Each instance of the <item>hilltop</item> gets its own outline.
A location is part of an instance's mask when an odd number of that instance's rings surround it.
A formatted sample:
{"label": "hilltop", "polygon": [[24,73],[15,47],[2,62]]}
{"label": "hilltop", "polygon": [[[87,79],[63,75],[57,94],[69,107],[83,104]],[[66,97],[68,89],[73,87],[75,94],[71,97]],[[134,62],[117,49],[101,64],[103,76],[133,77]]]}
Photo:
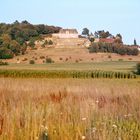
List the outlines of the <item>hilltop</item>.
{"label": "hilltop", "polygon": [[[60,27],[50,26],[42,24],[36,25],[31,24],[27,21],[20,22],[16,21],[11,24],[0,23],[0,59],[4,59],[10,63],[24,63],[29,64],[30,62],[40,64],[46,63],[46,58],[50,61],[58,63],[67,62],[71,63],[76,62],[76,63],[85,62],[112,61],[116,60],[123,59],[127,61],[138,61],[139,58],[138,53],[139,55],[138,46],[136,43],[136,39],[134,45],[127,45],[123,44],[123,39],[121,35],[117,34],[116,36],[112,35],[109,31],[97,31],[93,34],[86,28],[84,28],[82,34],[78,33],[77,29],[64,29]],[[133,54],[133,59],[132,57]]]}

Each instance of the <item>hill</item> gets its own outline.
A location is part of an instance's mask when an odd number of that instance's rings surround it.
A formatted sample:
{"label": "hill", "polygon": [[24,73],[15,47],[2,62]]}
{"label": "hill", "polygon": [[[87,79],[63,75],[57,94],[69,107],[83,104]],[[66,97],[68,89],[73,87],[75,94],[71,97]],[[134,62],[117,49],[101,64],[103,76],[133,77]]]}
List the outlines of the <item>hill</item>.
{"label": "hill", "polygon": [[10,63],[16,63],[25,64],[29,64],[30,59],[31,60],[34,60],[36,64],[41,64],[45,63],[46,58],[50,58],[56,63],[79,63],[96,62],[113,61],[138,61],[140,60],[140,56],[127,56],[129,55],[122,56],[117,54],[105,53],[89,53],[88,49],[86,48],[40,48],[36,50],[28,50],[26,54],[24,55],[16,56],[12,59],[7,59],[6,61]]}

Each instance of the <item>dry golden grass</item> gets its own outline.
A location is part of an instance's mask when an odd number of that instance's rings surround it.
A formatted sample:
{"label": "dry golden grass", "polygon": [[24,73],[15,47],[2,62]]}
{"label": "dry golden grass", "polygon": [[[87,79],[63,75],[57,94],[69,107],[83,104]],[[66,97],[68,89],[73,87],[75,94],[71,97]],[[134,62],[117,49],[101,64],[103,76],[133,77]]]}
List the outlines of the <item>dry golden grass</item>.
{"label": "dry golden grass", "polygon": [[[109,61],[119,61],[117,60],[122,59],[124,61],[139,61],[140,59],[140,55],[136,56],[127,56],[129,55],[122,56],[117,54],[103,53],[89,53],[88,49],[86,48],[44,48],[40,49],[34,50],[29,50],[27,54],[18,56],[16,56],[12,59],[7,59],[6,61],[9,63],[17,63],[19,60],[21,64],[29,64],[30,59],[31,60],[35,60],[36,64],[43,64],[43,60],[46,60],[44,59],[40,59],[42,56],[46,58],[46,56],[50,58],[56,62],[54,63],[75,63],[77,59],[78,62],[79,60],[79,63],[99,62]],[[110,57],[111,55],[111,59]],[[60,60],[61,59],[63,60]]]}
{"label": "dry golden grass", "polygon": [[70,140],[83,140],[81,139],[90,140],[136,140],[140,139],[140,81],[136,80],[98,80],[86,79],[88,80],[74,79],[19,79],[1,78],[0,81],[0,139],[3,140]]}

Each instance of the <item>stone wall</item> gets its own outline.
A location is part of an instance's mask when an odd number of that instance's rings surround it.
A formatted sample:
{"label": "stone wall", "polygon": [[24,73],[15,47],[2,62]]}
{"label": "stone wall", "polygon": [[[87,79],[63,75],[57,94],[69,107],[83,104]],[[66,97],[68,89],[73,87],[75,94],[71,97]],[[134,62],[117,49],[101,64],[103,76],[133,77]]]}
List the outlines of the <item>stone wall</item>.
{"label": "stone wall", "polygon": [[77,34],[63,34],[59,33],[57,34],[53,34],[53,37],[62,38],[78,38],[80,36]]}

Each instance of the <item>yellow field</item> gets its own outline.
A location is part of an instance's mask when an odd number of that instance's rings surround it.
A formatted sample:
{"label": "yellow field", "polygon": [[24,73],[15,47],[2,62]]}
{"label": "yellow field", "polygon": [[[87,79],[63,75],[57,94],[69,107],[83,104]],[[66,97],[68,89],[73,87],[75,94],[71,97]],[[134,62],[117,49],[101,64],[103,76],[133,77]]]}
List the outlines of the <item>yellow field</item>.
{"label": "yellow field", "polygon": [[140,139],[140,80],[97,80],[88,79],[84,80],[80,79],[20,79],[0,78],[0,139],[3,140],[136,140]]}

